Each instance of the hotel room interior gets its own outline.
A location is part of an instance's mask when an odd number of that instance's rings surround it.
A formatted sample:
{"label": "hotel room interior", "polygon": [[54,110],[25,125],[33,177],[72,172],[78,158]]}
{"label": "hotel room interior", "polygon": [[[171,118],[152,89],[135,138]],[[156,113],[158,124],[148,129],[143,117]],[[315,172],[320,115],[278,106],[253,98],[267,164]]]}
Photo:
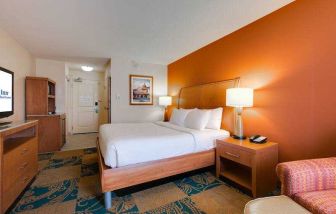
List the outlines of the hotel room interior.
{"label": "hotel room interior", "polygon": [[336,214],[336,148],[333,136],[336,132],[336,70],[336,0],[107,0],[0,0],[0,213],[46,214],[95,213],[194,213],[299,214],[303,213]]}

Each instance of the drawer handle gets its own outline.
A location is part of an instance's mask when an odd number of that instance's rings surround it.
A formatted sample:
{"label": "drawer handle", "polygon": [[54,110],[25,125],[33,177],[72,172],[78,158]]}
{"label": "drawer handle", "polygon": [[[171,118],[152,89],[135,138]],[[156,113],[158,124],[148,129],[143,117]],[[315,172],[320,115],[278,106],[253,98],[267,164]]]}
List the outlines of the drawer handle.
{"label": "drawer handle", "polygon": [[21,153],[21,155],[25,154],[28,150],[27,148],[24,148]]}
{"label": "drawer handle", "polygon": [[225,152],[227,155],[232,156],[236,158],[240,158],[240,156],[229,152]]}
{"label": "drawer handle", "polygon": [[20,168],[20,170],[21,170],[25,169],[28,165],[28,163],[26,162],[23,164],[22,165]]}

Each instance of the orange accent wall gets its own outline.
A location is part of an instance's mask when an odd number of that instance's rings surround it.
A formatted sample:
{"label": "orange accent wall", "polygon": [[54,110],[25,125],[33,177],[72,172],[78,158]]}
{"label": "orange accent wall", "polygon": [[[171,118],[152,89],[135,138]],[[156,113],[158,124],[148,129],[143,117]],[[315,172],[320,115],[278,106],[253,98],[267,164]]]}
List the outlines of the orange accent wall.
{"label": "orange accent wall", "polygon": [[168,90],[170,95],[176,96],[181,87],[231,78],[241,76],[241,87],[251,87],[255,89],[255,107],[245,109],[243,114],[245,134],[249,135],[257,133],[268,136],[271,140],[279,143],[279,153],[280,161],[285,161],[309,158],[336,156],[336,0],[298,0],[229,35],[222,38],[184,57],[168,66]]}

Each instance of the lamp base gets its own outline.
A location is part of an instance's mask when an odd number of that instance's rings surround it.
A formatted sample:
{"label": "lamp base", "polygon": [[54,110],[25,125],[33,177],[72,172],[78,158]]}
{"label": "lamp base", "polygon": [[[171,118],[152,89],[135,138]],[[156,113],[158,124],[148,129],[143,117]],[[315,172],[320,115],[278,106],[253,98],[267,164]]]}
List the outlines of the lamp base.
{"label": "lamp base", "polygon": [[232,135],[232,138],[242,140],[246,139],[246,136],[242,136]]}
{"label": "lamp base", "polygon": [[165,107],[164,112],[164,122],[168,122],[169,121],[168,116],[168,111],[167,107]]}

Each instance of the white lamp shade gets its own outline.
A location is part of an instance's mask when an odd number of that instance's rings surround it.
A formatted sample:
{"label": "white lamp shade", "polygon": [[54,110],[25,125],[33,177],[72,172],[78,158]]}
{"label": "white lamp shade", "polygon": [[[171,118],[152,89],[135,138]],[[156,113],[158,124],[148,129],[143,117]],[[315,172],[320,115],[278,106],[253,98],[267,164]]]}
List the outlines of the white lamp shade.
{"label": "white lamp shade", "polygon": [[168,106],[172,104],[172,97],[170,96],[160,96],[159,99],[159,105],[162,106]]}
{"label": "white lamp shade", "polygon": [[253,105],[253,89],[249,88],[231,88],[226,90],[226,104],[227,106],[236,107],[252,107]]}

